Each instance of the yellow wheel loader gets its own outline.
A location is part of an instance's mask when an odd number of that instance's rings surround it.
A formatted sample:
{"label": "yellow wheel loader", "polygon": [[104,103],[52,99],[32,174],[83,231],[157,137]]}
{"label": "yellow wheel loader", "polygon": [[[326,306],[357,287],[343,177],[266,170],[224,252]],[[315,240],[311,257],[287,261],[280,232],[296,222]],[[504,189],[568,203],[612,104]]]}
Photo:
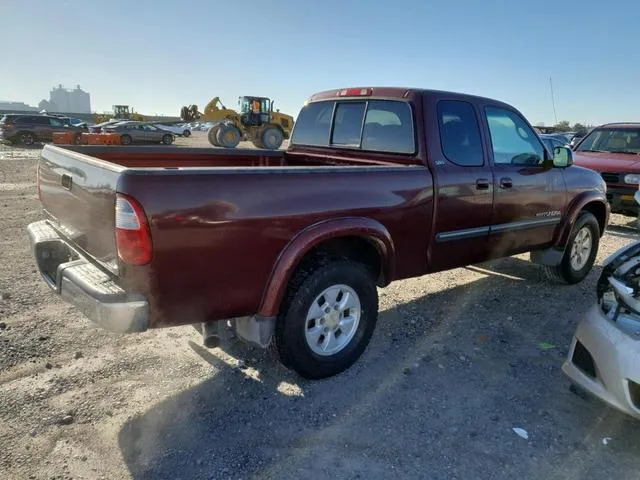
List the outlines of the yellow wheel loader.
{"label": "yellow wheel loader", "polygon": [[273,110],[273,101],[265,97],[244,96],[239,98],[239,112],[225,107],[217,96],[206,105],[204,113],[199,112],[196,105],[184,106],[181,111],[181,119],[187,122],[197,120],[216,123],[207,132],[209,142],[213,145],[228,148],[235,148],[242,139],[250,141],[258,148],[279,149],[284,140],[289,138],[294,123],[293,117]]}

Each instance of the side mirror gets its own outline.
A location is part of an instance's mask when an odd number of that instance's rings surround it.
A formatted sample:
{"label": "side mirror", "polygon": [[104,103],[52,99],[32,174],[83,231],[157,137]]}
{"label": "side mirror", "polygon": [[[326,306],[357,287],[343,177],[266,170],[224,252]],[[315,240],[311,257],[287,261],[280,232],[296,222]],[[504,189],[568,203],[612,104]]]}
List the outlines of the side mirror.
{"label": "side mirror", "polygon": [[553,166],[557,168],[565,168],[573,165],[573,154],[572,150],[566,147],[555,147],[553,150]]}

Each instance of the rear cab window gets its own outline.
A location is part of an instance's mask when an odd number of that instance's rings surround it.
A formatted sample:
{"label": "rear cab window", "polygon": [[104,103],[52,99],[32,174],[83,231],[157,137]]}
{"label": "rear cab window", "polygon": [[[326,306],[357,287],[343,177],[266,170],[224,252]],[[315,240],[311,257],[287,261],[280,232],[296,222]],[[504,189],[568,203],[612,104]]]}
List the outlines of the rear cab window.
{"label": "rear cab window", "polygon": [[307,104],[300,113],[292,134],[291,144],[296,145],[341,148],[397,154],[414,154],[416,151],[413,115],[409,102],[393,100],[346,100],[344,101],[320,101]]}
{"label": "rear cab window", "polygon": [[483,150],[479,124],[473,105],[467,102],[458,100],[442,100],[438,102],[437,109],[441,146],[444,156],[451,162],[459,166],[484,166]]}

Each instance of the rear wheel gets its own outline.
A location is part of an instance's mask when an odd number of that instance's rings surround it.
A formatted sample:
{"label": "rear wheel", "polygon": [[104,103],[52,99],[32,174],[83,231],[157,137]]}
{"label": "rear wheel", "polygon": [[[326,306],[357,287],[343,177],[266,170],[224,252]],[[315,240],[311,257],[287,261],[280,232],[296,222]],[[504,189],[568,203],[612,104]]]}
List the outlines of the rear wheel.
{"label": "rear wheel", "polygon": [[264,148],[272,150],[280,148],[284,140],[284,136],[282,132],[279,128],[275,127],[268,127],[263,131],[261,138],[261,142],[264,146]]}
{"label": "rear wheel", "polygon": [[185,138],[190,136],[191,134],[192,133],[188,130],[184,130],[183,135]]}
{"label": "rear wheel", "polygon": [[33,133],[29,132],[22,132],[19,136],[20,143],[23,145],[30,146],[34,144],[35,142],[35,137]]}
{"label": "rear wheel", "polygon": [[130,145],[132,142],[132,138],[130,135],[126,135],[126,134],[121,136],[121,144],[124,145]]}
{"label": "rear wheel", "polygon": [[545,266],[545,272],[548,278],[554,281],[563,283],[574,284],[578,283],[584,279],[589,273],[594,263],[598,251],[600,235],[599,223],[593,214],[584,210],[578,217],[573,228],[562,259],[559,265],[555,266]]}
{"label": "rear wheel", "polygon": [[353,261],[341,260],[322,265],[311,271],[299,271],[292,280],[276,324],[275,345],[282,363],[304,377],[310,379],[326,378],[344,371],[357,361],[366,348],[374,331],[378,314],[378,299],[376,285],[370,271],[363,265]]}
{"label": "rear wheel", "polygon": [[221,126],[216,136],[218,144],[223,147],[228,148],[235,148],[239,144],[241,137],[241,133],[235,125],[230,124],[226,124]]}
{"label": "rear wheel", "polygon": [[214,146],[219,147],[220,145],[218,142],[217,138],[217,134],[221,126],[220,124],[212,126],[212,127],[208,129],[207,135],[209,142]]}
{"label": "rear wheel", "polygon": [[173,142],[173,136],[169,134],[167,134],[162,137],[162,143],[166,145],[171,145]]}

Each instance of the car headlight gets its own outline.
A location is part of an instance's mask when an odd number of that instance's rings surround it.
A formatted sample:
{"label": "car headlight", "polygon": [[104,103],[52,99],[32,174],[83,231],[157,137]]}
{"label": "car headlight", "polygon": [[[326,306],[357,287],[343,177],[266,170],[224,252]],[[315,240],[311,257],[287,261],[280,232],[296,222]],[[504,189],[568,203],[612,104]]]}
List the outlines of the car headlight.
{"label": "car headlight", "polygon": [[624,182],[628,184],[633,184],[640,185],[640,174],[628,174],[624,176]]}

